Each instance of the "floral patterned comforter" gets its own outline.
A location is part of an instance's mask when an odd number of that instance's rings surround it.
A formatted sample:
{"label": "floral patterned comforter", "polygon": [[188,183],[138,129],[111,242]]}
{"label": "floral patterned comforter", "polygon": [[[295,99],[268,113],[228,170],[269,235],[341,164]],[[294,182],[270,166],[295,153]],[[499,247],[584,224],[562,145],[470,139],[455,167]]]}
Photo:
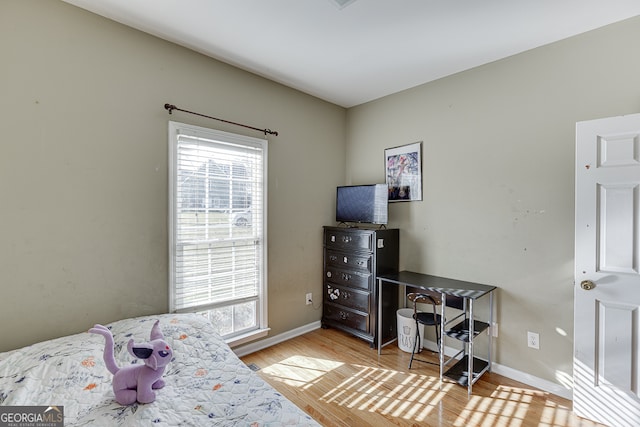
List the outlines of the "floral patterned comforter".
{"label": "floral patterned comforter", "polygon": [[0,405],[55,405],[64,407],[64,421],[67,426],[83,425],[100,426],[128,425],[205,426],[241,426],[318,425],[313,419],[280,394],[240,361],[205,318],[195,314],[167,314],[122,320],[108,325],[114,335],[116,359],[120,367],[135,360],[127,351],[127,342],[132,338],[137,342],[147,341],[153,324],[158,318],[166,341],[173,347],[174,358],[163,375],[166,386],[158,391],[154,403],[122,406],[115,401],[111,383],[112,375],[107,371],[102,358],[105,339],[98,335],[83,333],[43,342],[20,349],[0,354]]}

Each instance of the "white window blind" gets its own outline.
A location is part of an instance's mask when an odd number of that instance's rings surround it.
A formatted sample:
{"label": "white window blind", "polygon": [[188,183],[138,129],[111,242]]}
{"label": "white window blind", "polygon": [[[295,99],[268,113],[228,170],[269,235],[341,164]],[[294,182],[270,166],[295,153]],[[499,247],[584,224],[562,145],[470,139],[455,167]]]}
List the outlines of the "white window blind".
{"label": "white window blind", "polygon": [[266,246],[265,242],[266,182],[266,141],[259,139],[170,122],[170,218],[171,310],[177,312],[200,312],[209,316],[223,337],[231,337],[266,328]]}

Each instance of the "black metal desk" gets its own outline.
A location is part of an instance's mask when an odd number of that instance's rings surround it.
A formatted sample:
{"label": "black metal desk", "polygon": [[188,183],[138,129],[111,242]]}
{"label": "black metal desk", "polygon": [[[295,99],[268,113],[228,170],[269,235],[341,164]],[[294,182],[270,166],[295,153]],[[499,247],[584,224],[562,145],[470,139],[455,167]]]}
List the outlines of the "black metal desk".
{"label": "black metal desk", "polygon": [[[382,337],[383,320],[382,315],[383,283],[411,287],[438,292],[442,295],[441,314],[441,341],[439,345],[440,378],[441,382],[445,376],[468,388],[468,393],[471,394],[472,386],[484,372],[491,371],[491,360],[492,338],[493,333],[489,333],[488,356],[487,361],[474,357],[473,349],[473,341],[478,334],[493,324],[493,292],[497,287],[482,284],[423,274],[407,271],[396,273],[386,274],[377,276],[378,282],[378,315],[377,323],[378,337]],[[446,320],[445,312],[447,295],[464,298],[464,307],[461,314],[450,320]],[[474,301],[486,295],[489,295],[489,316],[488,323],[479,321],[474,319],[473,308]],[[463,342],[463,348],[453,356],[445,361],[444,352],[445,335]],[[382,347],[396,340],[394,339],[384,343],[378,338],[378,355],[381,355]],[[445,373],[443,368],[454,360],[458,362]],[[447,330],[448,325],[463,316],[462,321]],[[456,360],[462,354],[462,359]],[[474,374],[468,376],[469,371]]]}

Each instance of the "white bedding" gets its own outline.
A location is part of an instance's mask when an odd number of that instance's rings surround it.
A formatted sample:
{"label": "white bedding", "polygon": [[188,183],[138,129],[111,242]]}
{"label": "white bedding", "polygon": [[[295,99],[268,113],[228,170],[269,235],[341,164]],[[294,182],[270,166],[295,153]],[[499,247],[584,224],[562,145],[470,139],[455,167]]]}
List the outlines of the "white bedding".
{"label": "white bedding", "polygon": [[137,342],[147,341],[154,321],[159,319],[164,338],[173,347],[174,358],[164,373],[165,387],[157,391],[155,403],[120,406],[115,400],[111,385],[112,375],[107,371],[102,358],[105,339],[98,335],[83,333],[43,342],[20,349],[0,354],[0,405],[53,405],[64,406],[64,425],[112,426],[116,425],[193,426],[239,426],[318,425],[314,420],[280,394],[242,363],[215,331],[207,320],[196,314],[169,314],[122,320],[108,325],[114,336],[118,365],[122,366],[135,360],[127,351],[126,343],[132,338]]}

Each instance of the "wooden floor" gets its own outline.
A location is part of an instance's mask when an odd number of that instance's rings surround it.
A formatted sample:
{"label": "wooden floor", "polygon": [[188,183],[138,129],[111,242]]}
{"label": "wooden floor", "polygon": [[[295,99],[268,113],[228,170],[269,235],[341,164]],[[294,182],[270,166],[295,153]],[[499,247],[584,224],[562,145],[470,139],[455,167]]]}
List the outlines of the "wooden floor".
{"label": "wooden floor", "polygon": [[[514,381],[493,373],[486,373],[473,387],[473,394],[469,398],[466,388],[449,382],[440,383],[438,379],[438,366],[415,362],[411,370],[407,370],[410,355],[392,344],[384,348],[381,356],[365,342],[334,329],[320,329],[241,358],[247,364],[257,364],[262,378],[324,426],[382,426],[386,425],[409,426],[592,426],[599,425],[579,418],[572,414],[570,401]],[[434,354],[425,350],[420,356],[437,362]]]}

